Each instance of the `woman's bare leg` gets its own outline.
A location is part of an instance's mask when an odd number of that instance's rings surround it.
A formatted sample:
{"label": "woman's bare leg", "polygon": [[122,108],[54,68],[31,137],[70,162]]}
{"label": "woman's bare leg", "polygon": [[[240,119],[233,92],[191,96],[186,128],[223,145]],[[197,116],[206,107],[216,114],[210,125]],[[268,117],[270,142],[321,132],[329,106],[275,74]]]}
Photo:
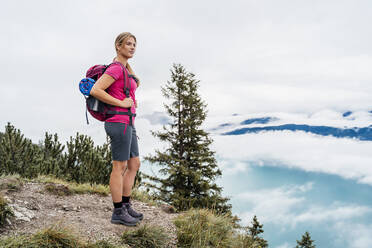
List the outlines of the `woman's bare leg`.
{"label": "woman's bare leg", "polygon": [[113,165],[112,170],[110,177],[110,182],[109,184],[113,202],[117,203],[122,201],[122,197],[123,181],[122,179],[124,174],[124,170],[127,165],[127,161],[113,161]]}
{"label": "woman's bare leg", "polygon": [[140,167],[140,162],[139,157],[134,157],[129,159],[127,168],[124,173],[122,177],[122,195],[125,196],[129,197],[131,194],[132,189],[134,182],[134,181],[136,174]]}

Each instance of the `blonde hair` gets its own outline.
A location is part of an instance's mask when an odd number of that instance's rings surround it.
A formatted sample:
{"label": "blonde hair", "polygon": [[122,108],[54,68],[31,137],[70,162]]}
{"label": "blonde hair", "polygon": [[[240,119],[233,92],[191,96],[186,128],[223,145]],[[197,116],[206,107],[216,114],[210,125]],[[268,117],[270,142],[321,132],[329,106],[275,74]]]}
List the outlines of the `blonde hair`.
{"label": "blonde hair", "polygon": [[[129,32],[123,32],[118,35],[115,40],[115,50],[118,51],[117,47],[122,45],[127,39],[132,38],[137,42],[136,37],[132,34]],[[126,67],[130,74],[132,74],[137,80],[137,88],[140,84],[139,78],[135,75],[135,74],[133,70],[129,64],[128,62],[126,65]]]}

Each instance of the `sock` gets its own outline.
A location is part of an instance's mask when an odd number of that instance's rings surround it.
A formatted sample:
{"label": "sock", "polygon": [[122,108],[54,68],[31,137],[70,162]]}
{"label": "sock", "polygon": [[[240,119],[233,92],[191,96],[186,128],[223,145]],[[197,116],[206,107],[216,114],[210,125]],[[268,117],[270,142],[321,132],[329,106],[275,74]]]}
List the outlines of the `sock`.
{"label": "sock", "polygon": [[114,208],[121,208],[122,206],[122,202],[113,202]]}
{"label": "sock", "polygon": [[129,203],[130,199],[130,196],[122,196],[122,203]]}

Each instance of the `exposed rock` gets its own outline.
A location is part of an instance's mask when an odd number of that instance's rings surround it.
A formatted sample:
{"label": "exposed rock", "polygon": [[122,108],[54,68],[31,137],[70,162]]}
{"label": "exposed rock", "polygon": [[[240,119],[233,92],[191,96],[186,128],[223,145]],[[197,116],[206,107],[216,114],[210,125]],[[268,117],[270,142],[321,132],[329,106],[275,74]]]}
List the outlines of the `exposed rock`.
{"label": "exposed rock", "polygon": [[15,204],[9,204],[9,205],[13,212],[16,219],[16,220],[20,220],[28,222],[35,217],[35,214],[31,211],[28,209]]}

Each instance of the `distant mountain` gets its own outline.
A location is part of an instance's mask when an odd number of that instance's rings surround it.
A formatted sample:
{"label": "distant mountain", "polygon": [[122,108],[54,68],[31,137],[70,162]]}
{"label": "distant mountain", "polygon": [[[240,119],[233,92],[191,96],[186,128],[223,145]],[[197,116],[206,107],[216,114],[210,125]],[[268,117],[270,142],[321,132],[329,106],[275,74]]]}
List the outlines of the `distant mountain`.
{"label": "distant mountain", "polygon": [[256,133],[264,131],[281,131],[285,130],[296,131],[303,131],[313,133],[319,135],[327,136],[329,135],[340,138],[343,137],[352,138],[356,138],[362,140],[368,140],[368,141],[372,140],[372,127],[356,128],[348,128],[344,129],[327,126],[312,126],[308,125],[288,124],[284,125],[272,126],[259,127],[245,128],[241,128],[227,132],[221,134],[224,135],[239,135],[249,133]]}
{"label": "distant mountain", "polygon": [[[293,124],[294,123],[282,124],[285,120],[276,117],[272,117],[266,116],[267,117],[251,118],[239,122],[231,123],[225,123],[221,124],[215,128],[211,129],[213,131],[218,131],[219,129],[221,135],[241,135],[249,133],[256,133],[268,131],[282,131],[286,130],[295,132],[296,131],[302,131],[319,135],[326,136],[333,136],[339,138],[353,138],[365,141],[372,141],[372,125],[364,127],[338,127],[334,127],[330,125]],[[343,118],[354,121],[355,119],[349,117],[353,117],[354,113],[351,111],[347,111],[339,114],[341,121]],[[277,125],[271,122],[277,121],[280,120],[281,124]],[[372,111],[367,112],[372,114]],[[260,125],[253,125],[258,124]],[[253,126],[246,126],[251,125]]]}

